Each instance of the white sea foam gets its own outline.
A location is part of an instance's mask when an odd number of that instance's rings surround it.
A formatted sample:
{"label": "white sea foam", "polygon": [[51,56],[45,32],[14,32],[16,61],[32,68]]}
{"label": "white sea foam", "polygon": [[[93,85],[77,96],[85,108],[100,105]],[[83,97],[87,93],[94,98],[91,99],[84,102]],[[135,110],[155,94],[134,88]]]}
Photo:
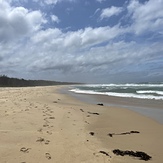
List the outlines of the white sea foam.
{"label": "white sea foam", "polygon": [[147,99],[152,99],[159,100],[163,100],[163,96],[159,96],[147,95],[141,95],[130,93],[120,93],[110,92],[106,94],[110,96],[125,97],[132,98]]}
{"label": "white sea foam", "polygon": [[95,94],[112,96],[134,98],[144,99],[148,99],[163,100],[163,83],[157,84],[135,84],[131,83],[133,84],[88,84],[79,86],[79,85],[74,89],[70,91],[72,91],[78,93],[91,94]]}
{"label": "white sea foam", "polygon": [[103,87],[101,86],[107,87],[105,86],[111,87],[115,86],[116,87],[163,87],[163,86],[162,82],[161,84],[136,84],[130,83],[132,84],[126,83],[128,84],[86,84],[83,86],[92,87]]}
{"label": "white sea foam", "polygon": [[152,99],[159,100],[163,100],[163,96],[159,96],[147,95],[142,95],[142,94],[140,95],[132,93],[122,93],[108,92],[98,92],[87,90],[71,89],[73,90],[69,90],[76,93],[89,94],[93,94],[106,95],[110,96],[123,97],[133,98],[146,99]]}
{"label": "white sea foam", "polygon": [[107,95],[107,93],[105,92],[99,92],[91,91],[83,90],[75,89],[71,89],[73,90],[69,90],[76,93],[89,94],[96,94],[103,95]]}
{"label": "white sea foam", "polygon": [[139,94],[154,94],[163,95],[163,91],[159,91],[147,90],[144,90],[140,91],[135,91]]}

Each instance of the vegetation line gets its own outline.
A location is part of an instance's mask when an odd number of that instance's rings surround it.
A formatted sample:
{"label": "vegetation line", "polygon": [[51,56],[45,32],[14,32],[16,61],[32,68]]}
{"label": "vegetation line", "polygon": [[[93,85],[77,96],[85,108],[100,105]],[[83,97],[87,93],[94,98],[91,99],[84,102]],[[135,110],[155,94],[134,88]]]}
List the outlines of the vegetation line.
{"label": "vegetation line", "polygon": [[0,78],[0,87],[22,87],[37,86],[45,86],[60,85],[67,85],[78,84],[80,83],[66,82],[51,81],[43,80],[29,80],[14,78],[7,77],[6,75],[1,75]]}

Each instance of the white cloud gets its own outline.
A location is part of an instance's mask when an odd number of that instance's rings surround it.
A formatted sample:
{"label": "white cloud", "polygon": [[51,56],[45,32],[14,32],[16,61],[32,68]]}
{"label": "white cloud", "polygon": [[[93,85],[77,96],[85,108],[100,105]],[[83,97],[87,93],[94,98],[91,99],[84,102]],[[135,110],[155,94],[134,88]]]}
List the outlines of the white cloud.
{"label": "white cloud", "polygon": [[93,46],[93,45],[101,43],[105,41],[108,41],[122,34],[123,33],[123,29],[120,29],[118,25],[117,26],[111,27],[108,26],[104,27],[94,28],[94,29],[90,27],[86,28],[83,32],[81,36],[82,38],[82,44],[85,45]]}
{"label": "white cloud", "polygon": [[132,18],[133,22],[132,27],[133,31],[137,34],[141,34],[144,32],[151,31],[155,32],[157,31],[159,32],[163,31],[163,10],[162,12],[163,6],[163,0],[150,0],[144,3],[144,4],[138,2],[140,1],[136,0],[132,0],[127,8]]}
{"label": "white cloud", "polygon": [[101,9],[99,8],[97,8],[94,13],[94,14],[90,16],[90,18],[94,17],[97,13],[101,11]]}
{"label": "white cloud", "polygon": [[45,0],[43,1],[47,4],[56,4],[58,2],[62,0]]}
{"label": "white cloud", "polygon": [[101,3],[107,0],[95,0],[100,3]]}
{"label": "white cloud", "polygon": [[[123,41],[108,43],[104,46],[94,46],[97,42],[101,43],[106,40],[104,38],[100,41],[94,40],[94,36],[91,42],[86,42],[86,51],[85,49],[85,45],[83,45],[85,34],[89,34],[91,36],[92,32],[89,28],[90,32],[91,33],[87,33],[87,29],[74,32],[63,33],[57,29],[55,30],[52,29],[48,31],[43,31],[43,33],[38,33],[39,40],[35,38],[35,42],[31,42],[31,46],[36,50],[30,53],[35,53],[37,59],[32,59],[32,62],[29,62],[28,68],[32,73],[33,71],[40,72],[45,72],[53,71],[53,73],[59,73],[67,77],[71,75],[84,74],[89,74],[90,76],[93,74],[109,75],[107,76],[114,75],[124,73],[130,73],[134,72],[137,73],[143,71],[152,71],[148,66],[146,69],[146,65],[152,62],[153,64],[157,59],[158,55],[163,49],[161,44],[143,44],[143,46],[134,42],[130,42],[130,43]],[[103,33],[99,32],[98,36]]]}
{"label": "white cloud", "polygon": [[51,20],[54,22],[59,23],[60,22],[59,18],[55,15],[51,15]]}
{"label": "white cloud", "polygon": [[[96,45],[110,40],[122,34],[125,31],[117,26],[112,27],[106,26],[107,27],[92,28],[90,27],[76,31],[70,31],[66,33],[64,33],[60,30],[56,28],[54,29],[48,29],[43,31],[39,31],[37,34],[32,37],[32,41],[34,41],[34,44],[37,43],[44,45],[49,47],[50,46],[54,48],[64,50],[71,53],[73,51],[71,50],[75,51],[78,49],[82,49],[89,48]],[[48,41],[48,45],[47,43]]]}
{"label": "white cloud", "polygon": [[39,11],[30,11],[27,9],[23,7],[11,7],[10,4],[4,1],[0,1],[0,41],[8,41],[12,39],[18,38],[21,36],[25,35],[30,34],[40,29],[41,25],[46,22],[41,12]]}
{"label": "white cloud", "polygon": [[29,1],[27,0],[6,0],[6,2],[11,3],[11,2],[19,4],[20,3],[27,3]]}
{"label": "white cloud", "polygon": [[[93,71],[93,67],[102,63],[106,61],[107,52],[101,55],[99,51],[99,57],[103,60],[100,60],[94,55],[97,54],[98,48],[94,51],[92,49],[91,51],[92,47],[116,37],[124,32],[120,28],[118,32],[118,26],[113,28],[109,27],[91,28],[86,28],[82,30],[68,32],[64,33],[60,30],[56,28],[54,29],[48,29],[43,31],[39,31],[37,34],[32,37],[30,45],[28,45],[33,51],[30,52],[30,54],[35,54],[36,62],[33,58],[29,63],[28,68],[31,71],[48,71],[53,70],[62,73],[68,72],[72,73],[81,72],[90,72],[86,69],[90,66],[90,71]],[[94,62],[98,61],[98,63]]]}
{"label": "white cloud", "polygon": [[101,12],[100,18],[102,19],[112,17],[110,16],[118,15],[122,12],[122,8],[121,7],[117,7],[113,6],[112,7],[103,9]]}
{"label": "white cloud", "polygon": [[[18,44],[14,43],[5,45],[0,44],[0,66],[4,69],[0,69],[0,73],[3,72],[9,74],[17,73],[21,77],[28,77],[28,75],[32,76],[32,74],[35,74],[35,78],[41,77],[39,78],[49,79],[49,78],[57,80],[75,80],[80,79],[77,81],[88,79],[97,80],[96,77],[101,75],[111,79],[111,75],[114,78],[118,74],[124,74],[124,79],[128,77],[123,73],[138,73],[141,71],[152,71],[144,66],[150,63],[155,63],[155,60],[157,60],[157,56],[163,49],[162,44],[145,44],[141,45],[135,42],[130,42],[120,41],[114,42],[113,39],[119,36],[125,32],[124,29],[120,29],[117,25],[116,27],[112,27],[86,28],[82,30],[74,31],[70,31],[65,33],[60,30],[56,28],[52,29],[40,30],[35,33],[28,42],[24,43],[22,42]],[[101,79],[103,82],[103,78],[100,78]],[[157,72],[159,73],[159,69]]]}
{"label": "white cloud", "polygon": [[42,44],[47,42],[50,43],[48,42],[52,43],[52,41],[58,39],[62,38],[62,32],[58,29],[56,28],[52,29],[50,28],[46,30],[42,30],[37,33],[31,37],[32,42],[37,43],[38,43]]}
{"label": "white cloud", "polygon": [[32,0],[35,2],[40,2],[40,4],[44,4],[49,5],[53,4],[54,5],[61,2],[65,1],[70,2],[75,2],[77,0]]}
{"label": "white cloud", "polygon": [[[46,79],[65,80],[69,80],[73,79],[78,81],[92,78],[94,82],[97,76],[102,76],[98,79],[104,82],[102,77],[108,78],[117,77],[122,74],[125,76],[119,76],[127,80],[128,73],[133,73],[137,74],[141,72],[151,72],[151,74],[160,74],[162,73],[160,69],[162,63],[160,57],[163,51],[163,47],[161,43],[158,42],[154,43],[148,42],[150,43],[140,42],[142,43],[119,41],[121,40],[120,36],[130,33],[142,34],[146,31],[158,31],[159,35],[163,33],[162,28],[162,14],[161,10],[162,0],[154,1],[150,0],[143,4],[136,0],[132,0],[129,4],[127,8],[130,17],[132,21],[131,26],[125,27],[118,25],[111,27],[107,26],[92,28],[94,27],[88,27],[74,31],[63,32],[60,28],[49,28],[45,29],[40,27],[47,21],[43,17],[43,13],[40,11],[32,11],[22,7],[11,7],[11,5],[5,1],[0,1],[0,73],[4,73],[20,77],[29,78],[33,75],[36,79],[38,77]],[[113,7],[113,9],[108,11],[103,11],[103,15],[102,19],[121,13],[123,8]],[[55,22],[59,23],[59,19],[56,15],[51,15],[51,19]],[[49,1],[49,3],[57,3],[60,1]],[[16,40],[17,38],[21,38],[21,40]],[[14,41],[9,42],[9,40],[14,40]],[[96,13],[100,11],[99,8]],[[160,58],[160,62],[156,62],[159,60]],[[157,69],[156,71],[152,69]]]}
{"label": "white cloud", "polygon": [[97,8],[94,13],[94,15],[100,11],[100,8]]}

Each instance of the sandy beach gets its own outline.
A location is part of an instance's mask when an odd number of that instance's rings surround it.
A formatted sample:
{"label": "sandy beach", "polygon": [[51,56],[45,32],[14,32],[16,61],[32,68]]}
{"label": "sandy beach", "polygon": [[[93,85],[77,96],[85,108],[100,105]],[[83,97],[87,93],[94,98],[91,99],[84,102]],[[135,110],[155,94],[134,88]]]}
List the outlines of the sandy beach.
{"label": "sandy beach", "polygon": [[1,163],[55,163],[110,163],[139,163],[146,162],[136,157],[128,156],[118,156],[112,152],[116,149],[124,151],[128,150],[134,152],[139,151],[144,152],[152,157],[148,162],[155,163],[163,163],[163,157],[162,153],[163,149],[163,124],[159,123],[151,118],[142,115],[128,109],[112,106],[102,106],[95,104],[84,103],[73,97],[59,92],[60,86],[51,86],[49,87],[39,87],[17,88],[0,88],[0,153]]}

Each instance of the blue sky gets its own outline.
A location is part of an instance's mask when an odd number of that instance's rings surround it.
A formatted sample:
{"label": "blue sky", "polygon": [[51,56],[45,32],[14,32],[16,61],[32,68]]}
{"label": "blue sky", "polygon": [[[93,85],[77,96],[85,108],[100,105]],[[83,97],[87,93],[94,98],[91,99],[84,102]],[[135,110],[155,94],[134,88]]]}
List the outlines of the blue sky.
{"label": "blue sky", "polygon": [[163,11],[163,0],[75,0],[0,0],[0,74],[5,74],[9,76],[28,79],[41,79],[63,81],[72,81],[92,83],[113,83],[157,81],[163,81]]}

